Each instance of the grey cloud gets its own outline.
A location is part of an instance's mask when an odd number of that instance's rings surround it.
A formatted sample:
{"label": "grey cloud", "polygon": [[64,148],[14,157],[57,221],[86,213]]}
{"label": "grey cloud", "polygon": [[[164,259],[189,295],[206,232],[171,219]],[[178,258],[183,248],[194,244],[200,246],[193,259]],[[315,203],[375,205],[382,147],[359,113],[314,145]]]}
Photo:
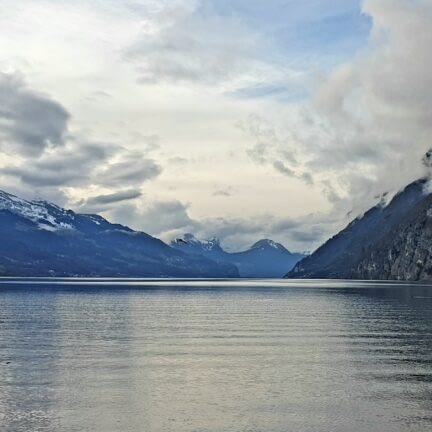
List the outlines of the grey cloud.
{"label": "grey cloud", "polygon": [[110,150],[99,145],[72,145],[52,153],[44,154],[37,159],[26,160],[23,164],[13,167],[6,167],[0,170],[0,174],[11,176],[18,178],[25,184],[35,187],[54,187],[78,185],[88,183],[90,180],[93,169],[108,158]]}
{"label": "grey cloud", "polygon": [[126,190],[115,192],[110,194],[100,195],[89,198],[85,200],[85,205],[92,206],[112,204],[127,201],[133,200],[142,196],[142,191],[135,189]]}
{"label": "grey cloud", "polygon": [[102,212],[104,216],[113,221],[127,225],[137,230],[143,231],[162,239],[168,241],[172,238],[185,232],[194,232],[198,230],[200,226],[199,222],[191,218],[188,213],[188,205],[176,200],[169,200],[167,201],[156,201],[146,207],[129,202],[120,203],[115,206],[107,208]]}
{"label": "grey cloud", "polygon": [[[147,159],[139,154],[130,154],[121,149],[108,145],[70,145],[60,151],[44,154],[38,159],[30,159],[17,166],[3,167],[0,171],[0,175],[19,179],[24,184],[36,188],[43,188],[77,186],[84,187],[93,185],[117,188],[133,187],[127,191],[135,190],[144,182],[156,177],[161,173],[161,168],[155,161]],[[113,158],[123,156],[123,162],[110,162]],[[95,203],[86,203],[87,207],[97,205]],[[111,197],[113,201],[117,194],[113,193]],[[106,200],[110,199],[108,194]]]}
{"label": "grey cloud", "polygon": [[272,156],[276,151],[283,152],[285,156],[289,155],[290,161],[291,163],[296,164],[295,151],[288,152],[286,147],[291,147],[289,144],[289,140],[287,137],[281,138],[280,135],[273,124],[261,116],[253,114],[249,116],[245,122],[238,124],[239,128],[245,132],[255,141],[254,145],[247,150],[247,153],[256,163],[263,164],[267,163]]}
{"label": "grey cloud", "polygon": [[293,177],[295,176],[295,172],[286,166],[283,162],[279,161],[274,161],[273,163],[273,167],[278,171],[284,175],[288,176],[289,177]]}
{"label": "grey cloud", "polygon": [[335,221],[336,219],[334,214],[318,213],[316,214],[311,214],[296,218],[279,218],[272,221],[269,228],[270,232],[277,234],[285,233],[294,242],[306,245],[318,245],[322,242],[327,239],[329,235],[335,232],[339,227]]}
{"label": "grey cloud", "polygon": [[151,226],[153,232],[162,233],[165,231],[169,231],[179,229],[183,229],[187,230],[192,227],[195,228],[198,222],[192,220],[188,213],[188,207],[184,204],[175,200],[171,201],[157,202],[143,212],[141,216],[142,218],[142,223],[144,227],[147,225]]}
{"label": "grey cloud", "polygon": [[111,206],[126,200],[131,200],[140,196],[139,187],[145,182],[158,176],[162,169],[153,159],[148,159],[139,152],[131,152],[121,147],[106,143],[83,144],[75,141],[69,141],[64,147],[45,152],[36,159],[32,158],[26,159],[18,165],[0,168],[0,174],[6,181],[15,179],[15,184],[30,187],[34,191],[39,190],[41,195],[52,195],[53,188],[101,186],[116,189],[120,191],[83,200],[77,204],[81,211],[94,212],[105,210],[107,206]]}
{"label": "grey cloud", "polygon": [[298,242],[302,243],[306,245],[317,244],[321,239],[321,242],[323,238],[323,234],[325,231],[320,228],[315,228],[312,230],[297,230],[290,233],[291,238],[296,242]]}
{"label": "grey cloud", "polygon": [[98,98],[112,98],[112,95],[109,93],[105,91],[101,90],[97,91],[92,92],[92,96]]}
{"label": "grey cloud", "polygon": [[101,183],[110,186],[117,186],[136,185],[155,178],[162,172],[162,168],[155,160],[145,158],[140,154],[134,153],[125,156],[122,161],[111,163],[105,167],[101,168],[97,174]]}
{"label": "grey cloud", "polygon": [[265,143],[258,141],[253,147],[249,148],[246,152],[249,157],[255,162],[258,164],[263,165],[267,163],[268,162],[267,157],[267,147]]}
{"label": "grey cloud", "polygon": [[70,115],[63,106],[46,95],[37,92],[29,88],[20,76],[0,73],[0,145],[9,151],[13,149],[27,155],[39,155],[48,147],[64,146]]}
{"label": "grey cloud", "polygon": [[227,190],[217,190],[211,195],[218,197],[229,197],[231,196],[231,192]]}
{"label": "grey cloud", "polygon": [[252,244],[256,239],[261,238],[261,232],[266,228],[262,220],[253,220],[226,218],[222,217],[207,218],[200,220],[195,219],[190,216],[188,205],[176,200],[169,200],[167,201],[158,201],[145,208],[141,209],[135,205],[125,204],[109,210],[105,215],[121,222],[154,235],[168,242],[174,238],[182,235],[187,232],[191,232],[202,238],[214,236],[221,238],[229,246],[239,247]]}
{"label": "grey cloud", "polygon": [[55,171],[48,170],[43,172],[39,171],[35,168],[16,167],[2,169],[2,174],[15,177],[20,179],[20,181],[28,185],[38,187],[63,186],[68,184],[72,185],[76,183],[77,180],[82,181],[86,179],[78,178],[74,170],[69,170],[65,172],[59,173]]}
{"label": "grey cloud", "polygon": [[227,93],[228,95],[244,99],[256,99],[271,98],[281,102],[296,102],[306,98],[308,94],[304,82],[282,83],[283,82],[277,84],[269,83],[260,83],[235,90]]}
{"label": "grey cloud", "polygon": [[189,161],[189,159],[183,157],[177,156],[173,157],[172,156],[169,160],[170,163],[176,165],[183,165],[188,163]]}
{"label": "grey cloud", "polygon": [[0,148],[7,153],[20,155],[16,163],[0,166],[0,174],[3,185],[11,184],[15,190],[30,191],[29,198],[39,196],[51,197],[63,205],[69,201],[67,187],[77,187],[83,189],[93,186],[100,186],[120,191],[98,196],[79,203],[80,208],[102,210],[119,203],[137,198],[140,194],[139,189],[142,183],[155,178],[161,173],[162,169],[158,163],[146,156],[159,148],[159,137],[155,135],[146,135],[136,134],[133,139],[141,143],[141,151],[131,151],[126,148],[109,143],[86,142],[85,138],[68,133],[69,114],[60,104],[47,96],[29,88],[20,75],[0,74]]}
{"label": "grey cloud", "polygon": [[225,247],[231,250],[237,250],[246,248],[261,238],[272,238],[283,243],[292,250],[302,251],[316,247],[343,225],[336,225],[334,215],[328,214],[314,214],[298,218],[282,218],[272,215],[263,215],[253,218],[210,217],[198,220],[190,216],[188,205],[176,200],[154,202],[149,206],[141,209],[140,204],[122,203],[105,211],[104,215],[110,219],[130,226],[156,236],[168,242],[173,239],[187,232],[192,232],[200,238],[206,238],[216,236],[221,239]]}
{"label": "grey cloud", "polygon": [[255,219],[250,221],[245,220],[240,218],[229,218],[219,217],[217,218],[209,218],[203,221],[204,226],[208,227],[207,230],[212,231],[216,235],[223,238],[227,237],[231,237],[237,235],[252,234],[259,233],[263,228],[261,221]]}
{"label": "grey cloud", "polygon": [[233,194],[235,190],[235,187],[229,185],[227,186],[219,185],[215,185],[215,190],[212,194],[213,196],[218,197],[231,197]]}
{"label": "grey cloud", "polygon": [[309,185],[314,183],[313,177],[306,166],[301,164],[299,160],[301,156],[301,146],[295,134],[290,131],[277,130],[276,126],[263,117],[256,115],[250,115],[248,119],[238,126],[256,142],[246,150],[246,154],[258,165],[271,165],[276,171],[285,176],[295,178]]}
{"label": "grey cloud", "polygon": [[224,245],[233,250],[236,250],[248,247],[259,239],[266,238],[271,238],[285,244],[289,249],[294,250],[301,251],[317,247],[333,233],[336,228],[333,217],[329,215],[323,214],[321,215],[312,215],[299,218],[286,219],[271,215],[262,215],[252,219],[240,218],[209,218],[201,220],[196,233],[201,237],[205,237],[216,236],[222,239]]}
{"label": "grey cloud", "polygon": [[312,185],[314,184],[314,180],[311,174],[307,172],[303,172],[305,173],[300,174],[300,178],[304,183],[308,185]]}

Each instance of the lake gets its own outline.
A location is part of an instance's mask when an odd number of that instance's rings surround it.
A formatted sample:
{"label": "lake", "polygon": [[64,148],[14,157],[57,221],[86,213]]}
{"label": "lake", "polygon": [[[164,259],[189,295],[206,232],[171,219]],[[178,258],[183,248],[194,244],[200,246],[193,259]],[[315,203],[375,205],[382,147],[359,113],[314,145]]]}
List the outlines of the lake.
{"label": "lake", "polygon": [[432,285],[381,282],[230,280],[205,281],[165,280],[0,279],[0,430],[6,432],[32,431],[103,432],[173,431],[204,432],[287,432],[432,431]]}

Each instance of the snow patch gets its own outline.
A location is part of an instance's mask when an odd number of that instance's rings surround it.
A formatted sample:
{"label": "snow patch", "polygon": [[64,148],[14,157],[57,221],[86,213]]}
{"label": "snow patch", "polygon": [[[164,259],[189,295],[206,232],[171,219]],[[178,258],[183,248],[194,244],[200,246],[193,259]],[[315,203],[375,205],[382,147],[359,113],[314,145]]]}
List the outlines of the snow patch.
{"label": "snow patch", "polygon": [[[39,228],[50,231],[55,231],[61,229],[73,229],[72,225],[66,222],[58,220],[58,217],[72,219],[70,214],[54,204],[49,203],[45,201],[27,201],[10,194],[0,191],[0,210],[7,210],[38,224]],[[58,213],[56,215],[51,213]]]}

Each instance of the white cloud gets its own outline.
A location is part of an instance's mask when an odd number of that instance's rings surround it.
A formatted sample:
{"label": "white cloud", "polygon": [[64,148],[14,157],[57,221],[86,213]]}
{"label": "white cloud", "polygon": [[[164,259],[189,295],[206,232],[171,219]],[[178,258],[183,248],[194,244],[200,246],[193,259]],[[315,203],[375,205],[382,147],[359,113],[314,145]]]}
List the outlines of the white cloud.
{"label": "white cloud", "polygon": [[[110,1],[42,2],[5,0],[0,11],[0,30],[3,42],[0,47],[0,70],[25,70],[26,81],[2,81],[0,116],[2,185],[59,200],[70,206],[92,197],[108,200],[141,193],[146,197],[104,205],[104,209],[116,220],[166,236],[178,231],[195,229],[205,235],[219,234],[231,245],[244,245],[261,236],[274,237],[297,249],[314,245],[346,222],[348,211],[354,216],[376,201],[382,192],[397,189],[422,174],[421,156],[431,146],[432,118],[432,50],[432,6],[429,0],[364,0],[363,9],[373,23],[369,43],[355,57],[324,75],[330,61],[314,50],[313,70],[292,69],[309,56],[288,49],[300,25],[309,31],[324,18],[340,17],[351,10],[353,2],[284,2],[280,0],[260,2],[178,0]],[[312,100],[306,101],[311,77],[319,74]],[[230,187],[236,188],[230,199],[225,196]],[[275,97],[285,92],[297,97]],[[339,39],[354,36],[341,34]],[[141,222],[144,214],[148,225]]]}
{"label": "white cloud", "polygon": [[262,211],[253,218],[213,216],[204,218],[193,218],[190,206],[177,200],[168,201],[156,201],[149,204],[142,203],[123,203],[115,207],[102,208],[104,216],[112,220],[119,220],[137,230],[142,230],[163,240],[168,243],[172,240],[185,234],[191,232],[200,238],[218,237],[226,249],[234,251],[246,249],[259,239],[266,238],[276,238],[289,247],[291,251],[304,251],[319,246],[322,240],[331,234],[336,228],[334,215],[311,214],[298,218],[283,217]]}
{"label": "white cloud", "polygon": [[[322,189],[332,203],[334,217],[344,221],[343,217],[349,210],[355,214],[374,204],[377,196],[387,191],[395,191],[424,174],[424,168],[421,163],[422,156],[431,147],[432,125],[432,77],[430,72],[432,65],[432,3],[424,0],[409,2],[401,0],[366,0],[363,6],[364,12],[370,15],[374,22],[368,46],[358,54],[352,62],[338,66],[318,85],[310,106],[300,106],[296,115],[275,115],[262,126],[264,120],[254,117],[250,118],[246,129],[256,143],[248,152],[260,164],[271,163],[275,169],[286,175],[302,175],[314,180]],[[287,161],[282,156],[283,151],[296,156],[296,163]]]}
{"label": "white cloud", "polygon": [[288,63],[277,56],[267,55],[271,51],[277,51],[270,43],[269,38],[257,28],[253,28],[238,14],[222,15],[204,1],[199,2],[186,2],[161,14],[165,19],[150,30],[146,29],[125,52],[125,58],[136,65],[140,82],[145,84],[168,83],[187,86],[202,86],[235,95],[259,93],[259,89],[272,89],[273,93],[283,92],[294,83],[300,86],[299,72],[288,67]]}

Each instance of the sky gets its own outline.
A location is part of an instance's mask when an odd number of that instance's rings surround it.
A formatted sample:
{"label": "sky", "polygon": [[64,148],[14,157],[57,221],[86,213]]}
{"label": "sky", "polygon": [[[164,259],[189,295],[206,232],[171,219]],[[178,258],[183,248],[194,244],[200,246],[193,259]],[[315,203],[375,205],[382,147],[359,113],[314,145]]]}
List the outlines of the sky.
{"label": "sky", "polygon": [[422,157],[431,146],[432,118],[432,2],[428,0],[93,0],[0,0],[0,188],[27,198],[43,198],[79,212],[92,212],[168,241],[190,231],[202,238],[217,236],[228,250],[241,250],[261,238],[272,238],[294,251],[311,251],[368,208],[426,173]]}

